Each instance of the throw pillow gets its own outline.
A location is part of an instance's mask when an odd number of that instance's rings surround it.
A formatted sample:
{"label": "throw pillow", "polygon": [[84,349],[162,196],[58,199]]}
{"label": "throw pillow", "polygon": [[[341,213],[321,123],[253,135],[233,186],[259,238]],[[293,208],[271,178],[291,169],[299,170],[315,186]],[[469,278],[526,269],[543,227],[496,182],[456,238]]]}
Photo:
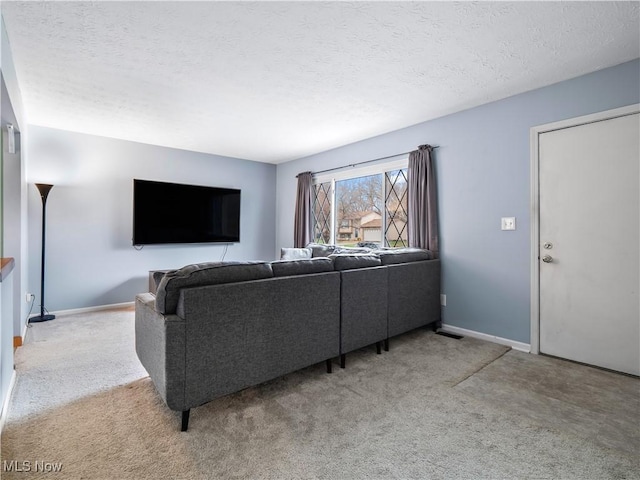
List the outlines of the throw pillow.
{"label": "throw pillow", "polygon": [[312,258],[312,248],[281,248],[281,255],[280,260],[294,260],[307,259]]}

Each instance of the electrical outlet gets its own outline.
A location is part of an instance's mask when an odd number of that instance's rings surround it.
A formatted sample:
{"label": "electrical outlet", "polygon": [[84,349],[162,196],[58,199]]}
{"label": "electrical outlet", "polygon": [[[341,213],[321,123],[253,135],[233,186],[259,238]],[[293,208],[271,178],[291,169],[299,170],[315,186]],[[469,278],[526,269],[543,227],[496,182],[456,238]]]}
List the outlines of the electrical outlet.
{"label": "electrical outlet", "polygon": [[27,293],[26,296],[26,302],[28,303],[32,301],[34,299],[34,295],[31,293]]}
{"label": "electrical outlet", "polygon": [[441,307],[442,306],[446,306],[446,294],[440,294]]}
{"label": "electrical outlet", "polygon": [[516,218],[514,217],[502,217],[501,220],[501,229],[504,230],[516,230]]}

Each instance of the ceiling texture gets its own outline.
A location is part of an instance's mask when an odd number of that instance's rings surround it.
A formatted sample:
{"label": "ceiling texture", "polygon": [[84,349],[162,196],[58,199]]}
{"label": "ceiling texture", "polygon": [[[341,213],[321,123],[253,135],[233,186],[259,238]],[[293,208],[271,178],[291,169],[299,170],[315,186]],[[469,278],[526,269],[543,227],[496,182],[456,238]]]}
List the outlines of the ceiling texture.
{"label": "ceiling texture", "polygon": [[639,2],[221,2],[211,1],[189,2],[4,2],[0,6],[9,38],[28,123],[163,146],[272,163],[292,160],[612,66],[640,57]]}

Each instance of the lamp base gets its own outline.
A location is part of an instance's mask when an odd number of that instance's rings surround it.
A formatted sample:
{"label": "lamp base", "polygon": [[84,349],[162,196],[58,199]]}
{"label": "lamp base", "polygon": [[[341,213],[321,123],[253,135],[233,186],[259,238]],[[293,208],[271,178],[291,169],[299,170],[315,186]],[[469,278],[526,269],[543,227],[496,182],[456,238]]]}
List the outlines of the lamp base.
{"label": "lamp base", "polygon": [[55,315],[51,314],[46,314],[48,315],[40,315],[33,317],[29,318],[29,323],[35,323],[47,321],[55,319]]}

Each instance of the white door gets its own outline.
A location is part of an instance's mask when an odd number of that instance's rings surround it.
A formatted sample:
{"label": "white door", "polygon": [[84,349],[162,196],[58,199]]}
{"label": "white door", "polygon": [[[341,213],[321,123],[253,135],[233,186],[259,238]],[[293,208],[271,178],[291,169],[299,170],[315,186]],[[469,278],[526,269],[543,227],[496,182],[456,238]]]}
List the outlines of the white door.
{"label": "white door", "polygon": [[628,115],[544,133],[539,135],[539,232],[540,352],[635,375],[640,375],[640,300],[639,296],[640,248],[640,129],[639,114]]}

